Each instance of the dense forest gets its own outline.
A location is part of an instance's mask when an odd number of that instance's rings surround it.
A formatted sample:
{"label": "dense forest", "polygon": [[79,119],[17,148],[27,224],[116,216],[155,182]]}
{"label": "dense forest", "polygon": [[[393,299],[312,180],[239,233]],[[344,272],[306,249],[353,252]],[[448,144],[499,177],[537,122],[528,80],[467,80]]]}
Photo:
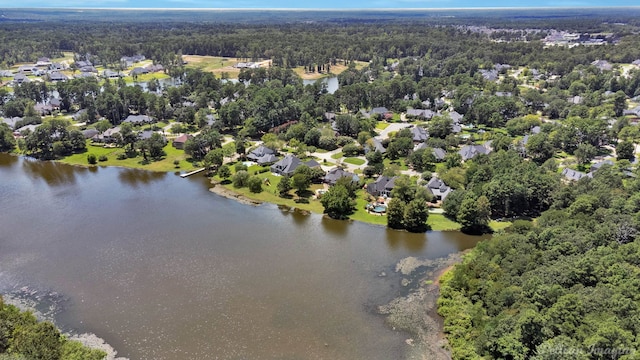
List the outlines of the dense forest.
{"label": "dense forest", "polygon": [[484,358],[509,359],[638,359],[640,320],[640,244],[637,239],[640,181],[637,177],[629,178],[617,166],[601,168],[592,179],[582,179],[577,184],[564,186],[550,197],[551,207],[534,222],[517,221],[506,232],[478,245],[443,281],[438,311],[446,318],[445,327],[456,359],[477,359]]}

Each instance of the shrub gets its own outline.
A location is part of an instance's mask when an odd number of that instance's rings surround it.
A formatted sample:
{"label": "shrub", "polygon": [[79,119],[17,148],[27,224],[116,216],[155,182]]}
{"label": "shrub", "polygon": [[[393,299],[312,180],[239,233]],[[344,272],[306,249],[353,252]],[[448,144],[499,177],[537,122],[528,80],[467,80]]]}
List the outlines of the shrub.
{"label": "shrub", "polygon": [[117,160],[124,160],[128,158],[127,154],[125,153],[119,153],[117,156]]}
{"label": "shrub", "polygon": [[262,181],[259,177],[255,176],[248,178],[247,184],[249,189],[252,193],[258,193],[262,192]]}
{"label": "shrub", "polygon": [[234,168],[236,173],[240,171],[247,171],[248,167],[242,163],[239,162],[235,164]]}
{"label": "shrub", "polygon": [[87,157],[87,162],[92,165],[96,164],[97,162],[97,158],[95,154],[88,154]]}
{"label": "shrub", "polygon": [[234,187],[239,188],[247,186],[249,177],[250,177],[249,173],[245,170],[239,170],[241,171],[236,172],[232,178],[233,185]]}
{"label": "shrub", "polygon": [[103,162],[108,160],[108,157],[105,155],[101,155],[98,157],[98,161]]}

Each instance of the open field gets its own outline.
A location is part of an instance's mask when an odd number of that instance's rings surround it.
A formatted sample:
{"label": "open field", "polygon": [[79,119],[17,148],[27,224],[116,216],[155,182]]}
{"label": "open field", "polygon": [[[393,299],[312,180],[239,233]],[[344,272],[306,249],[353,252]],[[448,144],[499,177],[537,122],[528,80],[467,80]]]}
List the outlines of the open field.
{"label": "open field", "polygon": [[[235,65],[240,62],[244,62],[244,60],[237,58],[231,58],[211,56],[191,55],[183,55],[182,57],[183,61],[187,62],[187,67],[199,69],[205,72],[210,72],[216,74],[219,78],[225,72],[229,78],[237,78],[241,70],[235,67]],[[269,67],[270,59],[265,61],[258,61],[262,67]]]}
{"label": "open field", "polygon": [[[296,67],[293,69],[295,73],[299,75],[303,79],[307,80],[311,80],[320,79],[332,75],[338,75],[346,70],[349,67],[339,63],[335,65],[331,65],[329,73],[323,72],[324,73],[312,72],[307,72],[305,67],[301,66]],[[361,69],[368,63],[360,61],[356,61],[356,69]]]}
{"label": "open field", "polygon": [[[188,171],[196,169],[191,163],[185,160],[187,156],[182,150],[175,149],[169,142],[164,148],[167,155],[159,161],[154,161],[144,164],[142,155],[134,158],[128,158],[121,160],[117,159],[118,154],[124,153],[124,149],[117,147],[111,148],[107,148],[97,145],[87,145],[87,151],[83,153],[74,154],[64,158],[61,162],[73,165],[89,166],[87,159],[87,154],[95,154],[98,158],[103,155],[107,156],[107,161],[99,161],[96,165],[103,166],[115,166],[131,168],[136,168],[145,170],[169,172],[176,171]],[[179,169],[174,166],[174,160],[180,160]]]}

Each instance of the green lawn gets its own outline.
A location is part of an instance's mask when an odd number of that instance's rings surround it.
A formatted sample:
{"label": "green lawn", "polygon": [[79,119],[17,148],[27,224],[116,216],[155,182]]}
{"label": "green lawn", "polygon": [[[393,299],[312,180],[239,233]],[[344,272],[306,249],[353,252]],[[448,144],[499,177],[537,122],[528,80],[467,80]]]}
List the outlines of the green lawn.
{"label": "green lawn", "polygon": [[[107,156],[107,161],[99,161],[96,165],[107,166],[115,166],[131,168],[135,168],[153,171],[161,171],[165,172],[180,171],[187,171],[196,169],[191,163],[185,160],[187,157],[183,150],[176,149],[169,143],[163,148],[167,154],[163,159],[144,164],[142,156],[120,160],[117,159],[118,154],[124,153],[123,149],[118,147],[112,148],[106,148],[101,146],[87,145],[87,151],[83,153],[75,154],[66,157],[60,160],[61,162],[73,165],[89,166],[87,159],[87,154],[95,154],[98,158],[102,155]],[[174,160],[180,160],[179,169],[173,164]]]}
{"label": "green lawn", "polygon": [[359,158],[353,157],[349,157],[342,160],[346,163],[347,163],[359,166],[359,165],[363,165],[365,162],[365,160]]}
{"label": "green lawn", "polygon": [[383,130],[387,128],[390,124],[385,122],[378,122],[375,128],[379,130]]}
{"label": "green lawn", "polygon": [[331,158],[335,159],[339,159],[343,157],[344,156],[342,152],[338,152],[338,153],[331,155]]}
{"label": "green lawn", "polygon": [[489,222],[489,226],[493,231],[497,231],[502,230],[512,225],[512,223],[507,221],[497,221],[493,220]]}
{"label": "green lawn", "polygon": [[437,231],[458,230],[462,227],[460,224],[449,219],[444,214],[434,213],[430,213],[428,218],[427,223],[430,226],[431,230]]}
{"label": "green lawn", "polygon": [[137,76],[137,80],[134,80],[134,78],[130,76],[125,76],[124,79],[127,84],[133,84],[137,82],[147,82],[155,78],[156,80],[167,79],[171,77],[167,74],[160,72],[155,72],[157,73],[141,74]]}
{"label": "green lawn", "polygon": [[[244,196],[251,199],[280,205],[284,205],[310,211],[319,214],[323,213],[324,209],[319,201],[310,198],[308,203],[298,203],[295,201],[298,197],[294,190],[290,191],[290,198],[282,198],[278,195],[277,186],[281,178],[268,171],[263,173],[254,174],[262,168],[260,165],[253,165],[247,170],[251,176],[257,176],[263,179],[263,191],[259,193],[251,193],[248,188],[235,188],[231,183],[223,185],[227,188]],[[310,189],[314,194],[316,190],[324,187],[318,184],[312,184]],[[234,164],[229,164],[232,173],[235,173]],[[223,180],[216,175],[213,179],[219,182]]]}

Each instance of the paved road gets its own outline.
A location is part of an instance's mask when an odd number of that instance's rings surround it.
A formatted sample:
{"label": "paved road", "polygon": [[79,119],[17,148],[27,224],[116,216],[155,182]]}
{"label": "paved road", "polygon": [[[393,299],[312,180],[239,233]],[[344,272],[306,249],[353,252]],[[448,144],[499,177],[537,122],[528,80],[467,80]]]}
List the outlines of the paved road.
{"label": "paved road", "polygon": [[401,123],[390,123],[388,127],[381,131],[380,132],[378,136],[375,137],[379,139],[383,140],[388,138],[390,133],[392,132],[396,132],[404,128],[410,127],[412,126],[411,124]]}

